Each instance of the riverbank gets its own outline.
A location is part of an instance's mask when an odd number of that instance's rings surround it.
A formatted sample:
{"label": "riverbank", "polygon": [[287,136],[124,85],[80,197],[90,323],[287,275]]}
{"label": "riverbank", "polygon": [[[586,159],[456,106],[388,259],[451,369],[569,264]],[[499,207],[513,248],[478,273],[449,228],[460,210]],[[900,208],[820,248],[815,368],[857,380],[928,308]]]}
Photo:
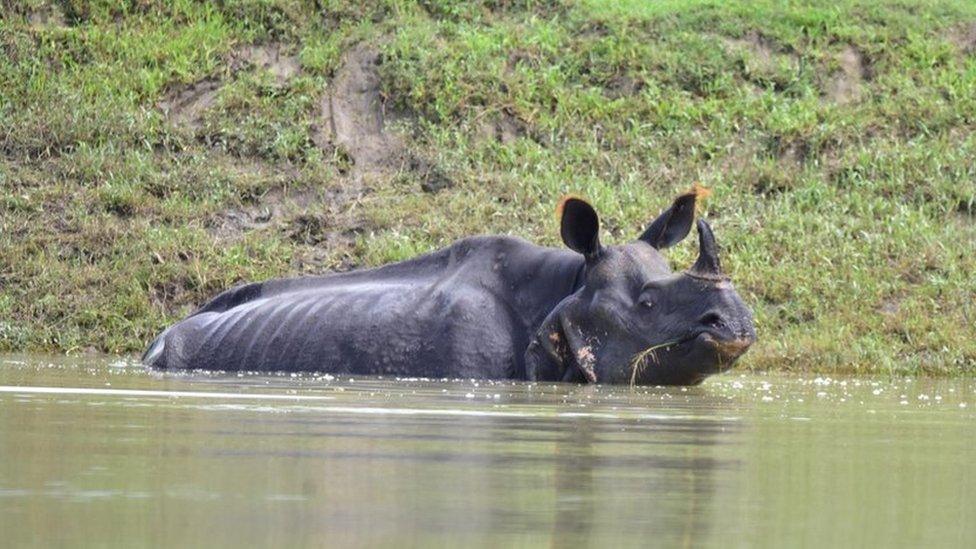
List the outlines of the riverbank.
{"label": "riverbank", "polygon": [[[0,23],[0,189],[0,351],[137,352],[160,330],[218,292],[240,282],[366,266],[407,258],[474,233],[507,233],[558,246],[554,205],[567,192],[588,197],[602,213],[606,242],[630,239],[680,191],[698,181],[715,192],[704,207],[723,247],[723,259],[745,300],[755,308],[760,341],[744,360],[743,368],[794,370],[957,374],[976,370],[976,5],[964,1],[919,2],[910,6],[868,1],[778,3],[614,2],[585,1],[568,3],[324,2],[317,6],[288,2],[222,4],[140,3],[126,10],[72,2],[17,4]],[[686,243],[669,253],[676,269],[691,263],[695,247]]]}

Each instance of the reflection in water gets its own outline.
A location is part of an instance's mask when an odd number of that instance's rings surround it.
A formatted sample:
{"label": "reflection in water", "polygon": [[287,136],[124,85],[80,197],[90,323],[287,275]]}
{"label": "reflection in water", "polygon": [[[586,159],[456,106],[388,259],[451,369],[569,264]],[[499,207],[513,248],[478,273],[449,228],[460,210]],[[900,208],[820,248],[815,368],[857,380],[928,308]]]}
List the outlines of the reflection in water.
{"label": "reflection in water", "polygon": [[[717,467],[735,465],[723,462],[712,455],[720,432],[728,434],[736,428],[734,422],[723,422],[720,428],[707,421],[659,420],[649,428],[583,418],[561,437],[555,447],[555,493],[551,535],[554,546],[565,546],[606,537],[666,541],[690,547],[699,540],[708,538],[714,491],[713,475]],[[600,526],[609,524],[625,525],[625,531],[604,531]],[[622,449],[610,453],[600,447],[618,444]]]}
{"label": "reflection in water", "polygon": [[595,459],[593,451],[593,433],[592,419],[582,418],[565,436],[556,443],[555,454],[557,459],[555,463],[555,501],[552,534],[553,546],[564,547],[572,544],[589,542],[595,514],[593,482],[593,470],[595,466]]}
{"label": "reflection in water", "polygon": [[700,388],[631,390],[610,387],[243,376],[151,376],[139,367],[110,367],[99,361],[0,359],[0,527],[5,544],[306,545],[646,545],[691,546],[764,545],[973,546],[976,536],[969,498],[976,488],[976,456],[974,452],[976,383],[971,380],[807,380],[783,377],[719,377]]}

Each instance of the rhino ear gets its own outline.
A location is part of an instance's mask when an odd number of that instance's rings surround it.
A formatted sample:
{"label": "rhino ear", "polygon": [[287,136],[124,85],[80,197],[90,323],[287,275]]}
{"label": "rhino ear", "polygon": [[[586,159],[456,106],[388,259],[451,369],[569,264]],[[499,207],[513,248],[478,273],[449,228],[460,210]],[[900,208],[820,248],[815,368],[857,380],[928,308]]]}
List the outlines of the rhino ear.
{"label": "rhino ear", "polygon": [[581,383],[598,381],[594,365],[595,360],[581,332],[579,323],[568,320],[580,313],[572,311],[580,304],[577,296],[574,294],[567,297],[554,308],[546,318],[527,347],[523,358],[526,370],[526,379],[533,381],[557,381]]}
{"label": "rhino ear", "polygon": [[560,232],[563,242],[571,249],[585,256],[588,260],[596,258],[600,253],[602,248],[599,239],[599,220],[598,215],[592,206],[584,200],[574,197],[567,197],[562,200],[557,211],[560,213],[561,225]]}
{"label": "rhino ear", "polygon": [[683,240],[690,232],[694,219],[697,200],[708,195],[710,191],[696,184],[693,189],[679,196],[670,207],[660,214],[648,227],[639,239],[658,249],[668,248]]}

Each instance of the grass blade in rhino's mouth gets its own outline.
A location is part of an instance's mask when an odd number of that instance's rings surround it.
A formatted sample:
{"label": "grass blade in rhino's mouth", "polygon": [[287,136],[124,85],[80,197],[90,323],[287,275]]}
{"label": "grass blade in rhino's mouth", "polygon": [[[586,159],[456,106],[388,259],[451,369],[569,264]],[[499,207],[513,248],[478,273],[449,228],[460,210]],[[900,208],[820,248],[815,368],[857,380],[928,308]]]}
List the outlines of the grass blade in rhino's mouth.
{"label": "grass blade in rhino's mouth", "polygon": [[672,340],[649,347],[646,349],[635,354],[631,361],[631,367],[632,373],[630,383],[631,388],[635,386],[639,368],[641,370],[642,370],[648,356],[656,362],[657,359],[655,351],[659,349],[668,347],[682,342],[684,340]]}

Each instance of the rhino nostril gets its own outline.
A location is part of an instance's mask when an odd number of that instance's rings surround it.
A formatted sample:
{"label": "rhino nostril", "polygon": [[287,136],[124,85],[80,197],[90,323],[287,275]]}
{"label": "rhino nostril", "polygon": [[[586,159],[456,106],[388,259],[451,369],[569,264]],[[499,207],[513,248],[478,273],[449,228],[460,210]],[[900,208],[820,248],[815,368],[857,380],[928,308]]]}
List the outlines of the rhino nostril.
{"label": "rhino nostril", "polygon": [[699,322],[702,325],[712,328],[718,328],[726,326],[726,323],[722,317],[722,316],[717,313],[713,312],[709,312],[700,317]]}

